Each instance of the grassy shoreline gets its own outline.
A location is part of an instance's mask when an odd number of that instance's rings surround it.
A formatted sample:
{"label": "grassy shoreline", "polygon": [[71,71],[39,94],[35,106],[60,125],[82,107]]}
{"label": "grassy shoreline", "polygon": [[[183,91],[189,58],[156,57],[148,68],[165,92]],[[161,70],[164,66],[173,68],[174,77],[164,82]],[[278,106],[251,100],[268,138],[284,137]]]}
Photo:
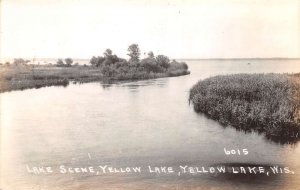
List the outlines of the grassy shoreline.
{"label": "grassy shoreline", "polygon": [[233,75],[224,75],[212,77],[200,81],[191,88],[189,99],[192,103],[196,112],[202,113],[226,126],[229,125],[235,127],[236,129],[250,132],[255,131],[265,134],[267,138],[278,142],[289,143],[298,140],[300,135],[300,74],[237,74]]}
{"label": "grassy shoreline", "polygon": [[113,81],[136,80],[140,80],[187,75],[191,73],[188,70],[188,65],[184,62],[177,62],[175,59],[171,60],[163,54],[155,56],[152,51],[148,52],[148,56],[140,60],[140,49],[138,44],[132,44],[127,48],[129,60],[119,57],[110,49],[106,49],[103,53],[103,56],[94,56],[90,59],[89,64],[80,65],[77,63],[73,63],[73,58],[58,59],[55,65],[50,64],[44,65],[27,64],[32,61],[21,58],[15,58],[12,64],[9,61],[4,64],[0,63],[0,93],[13,90],[21,90],[31,88],[38,88],[46,86],[66,86],[71,82],[78,82],[80,83],[98,81]]}
{"label": "grassy shoreline", "polygon": [[173,71],[169,71],[162,73],[151,73],[153,72],[146,73],[124,74],[120,76],[104,76],[101,72],[101,68],[97,67],[89,66],[83,66],[81,65],[69,67],[59,67],[52,65],[9,65],[11,66],[4,65],[0,65],[0,93],[9,91],[20,90],[35,88],[39,88],[49,86],[67,86],[71,82],[75,82],[82,83],[91,82],[132,80],[140,80],[157,78],[178,76],[185,75],[189,74],[189,71],[184,69],[178,69]]}

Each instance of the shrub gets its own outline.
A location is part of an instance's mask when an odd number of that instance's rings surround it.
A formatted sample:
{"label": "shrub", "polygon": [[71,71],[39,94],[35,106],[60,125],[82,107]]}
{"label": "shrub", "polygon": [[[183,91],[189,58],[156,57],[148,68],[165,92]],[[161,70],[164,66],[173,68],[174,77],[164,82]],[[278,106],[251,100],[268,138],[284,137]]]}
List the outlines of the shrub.
{"label": "shrub", "polygon": [[102,64],[105,59],[104,57],[100,56],[97,57],[93,56],[90,61],[90,63],[93,67],[94,66],[98,67],[102,65]]}
{"label": "shrub", "polygon": [[60,67],[64,66],[64,63],[62,59],[58,59],[57,64],[58,67]]}
{"label": "shrub", "polygon": [[65,60],[67,68],[68,67],[70,67],[72,65],[73,61],[71,58],[66,58]]}
{"label": "shrub", "polygon": [[141,64],[145,69],[145,70],[149,72],[160,73],[164,71],[164,70],[161,66],[157,64],[154,58],[146,58],[142,60],[141,59]]}
{"label": "shrub", "polygon": [[163,55],[157,55],[155,59],[157,64],[164,68],[168,68],[170,65],[170,61],[168,57]]}

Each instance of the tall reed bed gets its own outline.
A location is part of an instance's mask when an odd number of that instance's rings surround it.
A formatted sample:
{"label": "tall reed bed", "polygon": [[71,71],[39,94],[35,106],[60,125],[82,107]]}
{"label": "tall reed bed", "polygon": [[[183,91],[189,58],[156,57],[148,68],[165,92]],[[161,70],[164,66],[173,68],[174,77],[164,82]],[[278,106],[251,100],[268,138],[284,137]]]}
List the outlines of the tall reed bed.
{"label": "tall reed bed", "polygon": [[224,125],[230,125],[238,129],[246,131],[256,131],[265,133],[267,137],[277,139],[299,139],[300,125],[300,79],[299,75],[278,74],[236,74],[232,75],[224,75],[212,77],[200,81],[191,88],[189,98],[194,107],[195,111],[203,113]]}

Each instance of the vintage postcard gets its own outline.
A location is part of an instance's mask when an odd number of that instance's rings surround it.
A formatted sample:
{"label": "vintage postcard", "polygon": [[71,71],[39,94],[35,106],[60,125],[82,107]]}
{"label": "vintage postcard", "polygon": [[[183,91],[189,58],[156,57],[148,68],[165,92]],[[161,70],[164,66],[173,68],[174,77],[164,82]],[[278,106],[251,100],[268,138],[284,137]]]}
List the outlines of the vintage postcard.
{"label": "vintage postcard", "polygon": [[88,0],[0,0],[0,190],[213,190],[300,190],[300,185],[300,10],[300,0]]}

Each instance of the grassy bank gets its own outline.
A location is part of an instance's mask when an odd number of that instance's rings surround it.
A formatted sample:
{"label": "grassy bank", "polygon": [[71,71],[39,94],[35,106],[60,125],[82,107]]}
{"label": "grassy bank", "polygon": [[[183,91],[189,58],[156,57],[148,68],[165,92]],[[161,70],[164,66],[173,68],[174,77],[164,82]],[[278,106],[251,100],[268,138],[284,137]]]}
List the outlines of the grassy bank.
{"label": "grassy bank", "polygon": [[60,67],[53,66],[25,65],[12,65],[8,66],[2,65],[0,68],[0,92],[15,90],[21,90],[29,88],[38,88],[46,86],[54,86],[52,85],[60,86],[64,86],[68,85],[70,80],[78,81],[82,79],[92,78],[97,79],[99,78],[97,72],[92,69],[81,66],[64,68]]}
{"label": "grassy bank", "polygon": [[203,113],[224,125],[230,125],[238,129],[246,131],[257,131],[266,134],[267,137],[276,139],[280,142],[280,138],[290,140],[295,139],[299,139],[300,125],[300,74],[291,75],[285,74],[235,74],[237,75],[216,76],[200,81],[191,88],[189,99],[193,104],[195,111]]}
{"label": "grassy bank", "polygon": [[46,65],[38,65],[28,64],[32,61],[20,58],[15,58],[12,64],[8,62],[4,64],[0,63],[0,92],[15,90],[20,90],[30,88],[37,88],[45,86],[59,85],[64,86],[68,85],[70,81],[79,82],[103,81],[126,80],[140,80],[167,77],[171,77],[189,74],[188,65],[183,62],[178,62],[175,60],[170,61],[168,57],[164,55],[157,55],[156,57],[152,51],[149,52],[147,57],[142,59],[140,57],[140,50],[138,44],[132,44],[127,48],[129,60],[122,58],[113,53],[111,49],[106,49],[103,54],[103,56],[93,56],[90,60],[89,65],[84,65],[82,66],[77,63],[73,64],[73,58],[58,59],[55,65],[50,63]]}
{"label": "grassy bank", "polygon": [[80,65],[68,67],[60,67],[53,65],[0,65],[0,92],[10,91],[15,90],[20,90],[32,88],[38,88],[48,86],[66,86],[72,81],[81,83],[88,82],[96,81],[100,81],[127,80],[133,80],[146,79],[184,75],[190,73],[185,69],[177,68],[173,66],[165,72],[148,72],[141,69],[142,65],[130,66],[132,65],[126,66],[129,68],[124,68],[125,66],[120,67],[115,69],[113,65],[108,68],[104,71],[102,67],[88,66],[82,66]]}

